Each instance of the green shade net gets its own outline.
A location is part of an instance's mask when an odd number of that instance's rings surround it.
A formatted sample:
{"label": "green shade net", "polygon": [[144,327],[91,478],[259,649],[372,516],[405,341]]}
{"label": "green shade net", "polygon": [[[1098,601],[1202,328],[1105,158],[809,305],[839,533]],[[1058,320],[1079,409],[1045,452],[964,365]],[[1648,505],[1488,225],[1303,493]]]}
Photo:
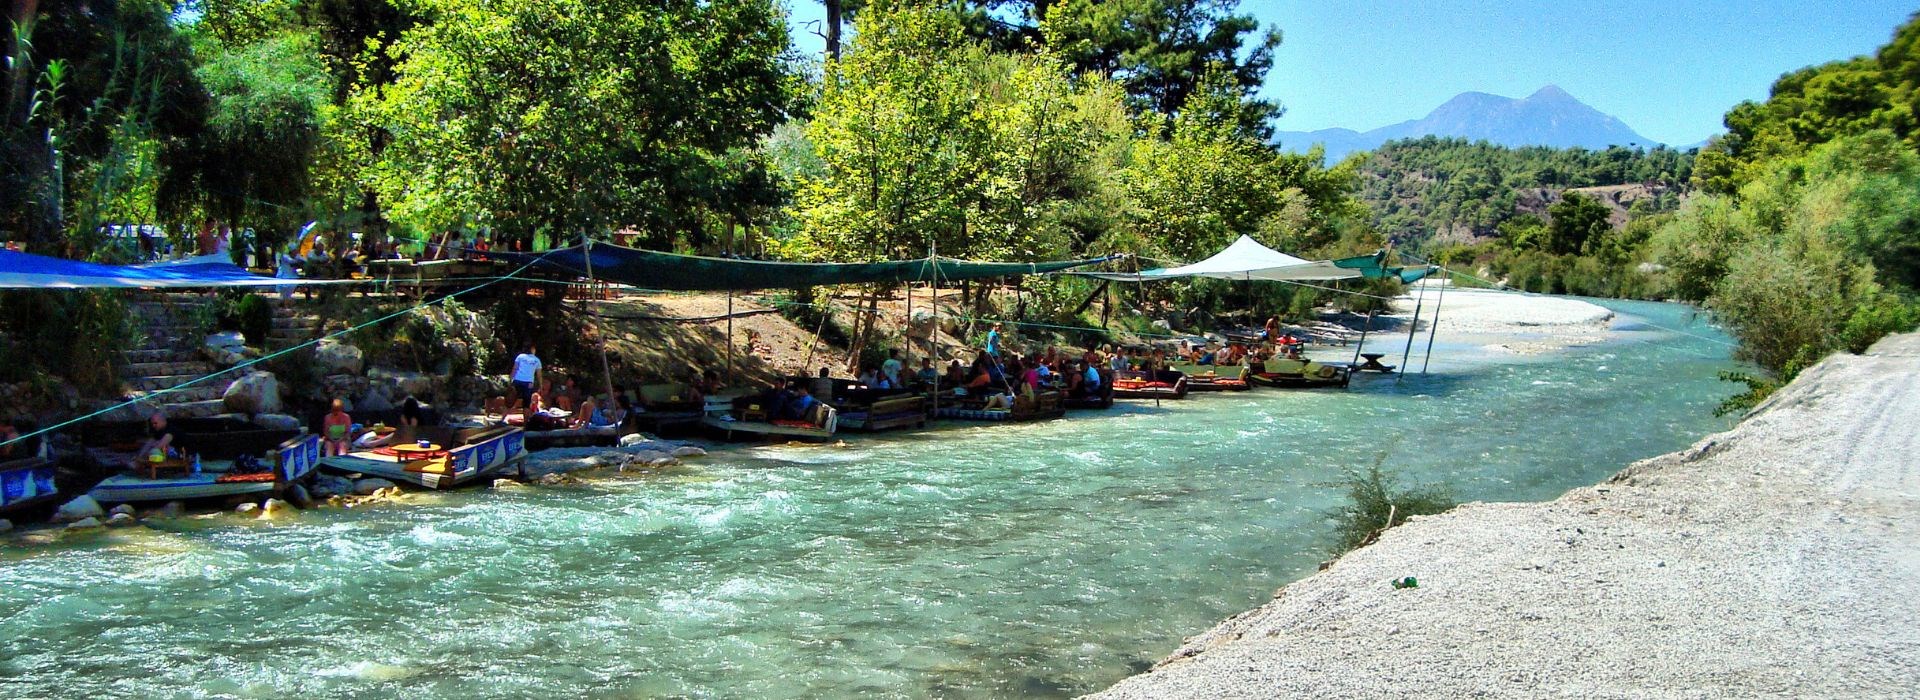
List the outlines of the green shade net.
{"label": "green shade net", "polygon": [[[804,263],[743,260],[684,255],[634,249],[606,243],[591,244],[591,278],[649,289],[697,291],[780,289],[867,283],[944,282],[1050,273],[1110,260],[1106,258],[1034,263],[978,262],[941,258],[863,263]],[[589,276],[587,249],[577,246],[541,254],[491,254],[506,259],[535,263],[537,267],[568,274]]]}

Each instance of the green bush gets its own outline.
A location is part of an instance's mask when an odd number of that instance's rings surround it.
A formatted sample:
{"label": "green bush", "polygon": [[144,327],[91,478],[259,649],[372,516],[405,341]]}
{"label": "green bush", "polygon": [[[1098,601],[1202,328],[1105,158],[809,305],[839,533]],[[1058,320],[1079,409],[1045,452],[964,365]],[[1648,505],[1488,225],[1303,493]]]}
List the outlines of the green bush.
{"label": "green bush", "polygon": [[1443,485],[1431,485],[1409,488],[1399,488],[1394,476],[1381,468],[1386,455],[1382,452],[1366,470],[1350,470],[1344,480],[1334,485],[1346,491],[1348,502],[1327,514],[1335,522],[1336,552],[1345,552],[1369,543],[1385,530],[1403,523],[1411,516],[1439,514],[1458,505],[1450,489]]}
{"label": "green bush", "polygon": [[1855,309],[1840,332],[1840,342],[1845,349],[1856,354],[1864,352],[1885,335],[1910,331],[1920,324],[1920,306],[1902,299],[1894,294],[1882,293],[1875,296]]}
{"label": "green bush", "polygon": [[249,293],[243,295],[238,301],[225,308],[226,316],[222,320],[223,327],[230,322],[233,330],[241,331],[249,345],[263,345],[267,340],[271,332],[273,320],[273,312],[270,304],[262,296]]}

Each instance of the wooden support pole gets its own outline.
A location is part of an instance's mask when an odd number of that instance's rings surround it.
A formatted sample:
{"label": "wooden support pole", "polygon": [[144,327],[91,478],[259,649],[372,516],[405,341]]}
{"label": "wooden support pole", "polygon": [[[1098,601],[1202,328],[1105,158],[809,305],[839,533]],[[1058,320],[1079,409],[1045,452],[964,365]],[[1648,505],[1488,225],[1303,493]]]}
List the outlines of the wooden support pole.
{"label": "wooden support pole", "polygon": [[1405,376],[1410,363],[1410,353],[1421,312],[1424,299],[1424,290],[1426,286],[1426,280],[1422,278],[1419,294],[1416,298],[1416,311],[1413,318],[1409,323],[1409,333],[1405,349],[1403,353],[1403,360],[1400,366],[1400,371],[1396,377],[1396,381]]}
{"label": "wooden support pole", "polygon": [[[1422,375],[1426,374],[1437,332],[1437,326],[1444,299],[1445,292],[1451,284],[1450,277],[1447,284],[1441,285],[1439,294],[1436,299],[1436,305],[1435,314],[1430,322],[1430,334],[1425,354],[1423,358]],[[1441,272],[1444,276],[1447,272],[1443,268]]]}

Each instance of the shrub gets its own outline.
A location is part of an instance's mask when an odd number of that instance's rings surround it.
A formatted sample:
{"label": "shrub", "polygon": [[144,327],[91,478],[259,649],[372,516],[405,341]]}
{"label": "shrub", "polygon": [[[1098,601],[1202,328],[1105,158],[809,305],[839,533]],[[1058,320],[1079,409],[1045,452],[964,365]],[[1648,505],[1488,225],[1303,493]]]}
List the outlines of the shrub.
{"label": "shrub", "polygon": [[1864,352],[1882,337],[1890,334],[1910,331],[1920,324],[1920,305],[1908,302],[1893,294],[1883,293],[1874,296],[1855,309],[1840,332],[1840,342],[1845,349],[1856,354]]}
{"label": "shrub", "polygon": [[1409,517],[1442,513],[1458,505],[1450,489],[1443,485],[1431,485],[1409,488],[1399,488],[1393,475],[1381,468],[1386,455],[1382,452],[1366,470],[1350,470],[1344,480],[1334,485],[1346,490],[1348,503],[1328,514],[1335,522],[1336,550],[1342,553],[1372,542],[1383,531],[1406,521]]}

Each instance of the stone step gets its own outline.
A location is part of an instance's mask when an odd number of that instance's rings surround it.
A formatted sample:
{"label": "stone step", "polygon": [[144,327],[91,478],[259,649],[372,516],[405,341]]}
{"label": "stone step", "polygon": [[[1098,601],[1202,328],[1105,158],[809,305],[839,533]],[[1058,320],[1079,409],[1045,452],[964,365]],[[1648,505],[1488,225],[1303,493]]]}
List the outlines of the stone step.
{"label": "stone step", "polygon": [[147,348],[124,351],[123,356],[126,362],[135,364],[152,363],[174,363],[199,362],[201,357],[197,348],[184,348],[161,347],[157,348]]}
{"label": "stone step", "polygon": [[124,395],[123,400],[141,400],[146,402],[167,405],[220,399],[224,395],[226,388],[217,382],[207,382],[172,391],[142,390],[129,391]]}
{"label": "stone step", "polygon": [[213,373],[217,369],[210,363],[202,361],[192,361],[188,362],[158,362],[130,363],[122,367],[122,376],[132,378],[187,375],[200,376]]}
{"label": "stone step", "polygon": [[[139,391],[153,391],[174,388],[209,375],[205,374],[184,374],[179,375],[145,376],[126,379],[126,383],[131,389]],[[194,386],[213,386],[223,390],[235,380],[234,373],[205,380]]]}
{"label": "stone step", "polygon": [[271,328],[275,330],[286,329],[317,329],[323,324],[319,316],[276,316],[273,320]]}

